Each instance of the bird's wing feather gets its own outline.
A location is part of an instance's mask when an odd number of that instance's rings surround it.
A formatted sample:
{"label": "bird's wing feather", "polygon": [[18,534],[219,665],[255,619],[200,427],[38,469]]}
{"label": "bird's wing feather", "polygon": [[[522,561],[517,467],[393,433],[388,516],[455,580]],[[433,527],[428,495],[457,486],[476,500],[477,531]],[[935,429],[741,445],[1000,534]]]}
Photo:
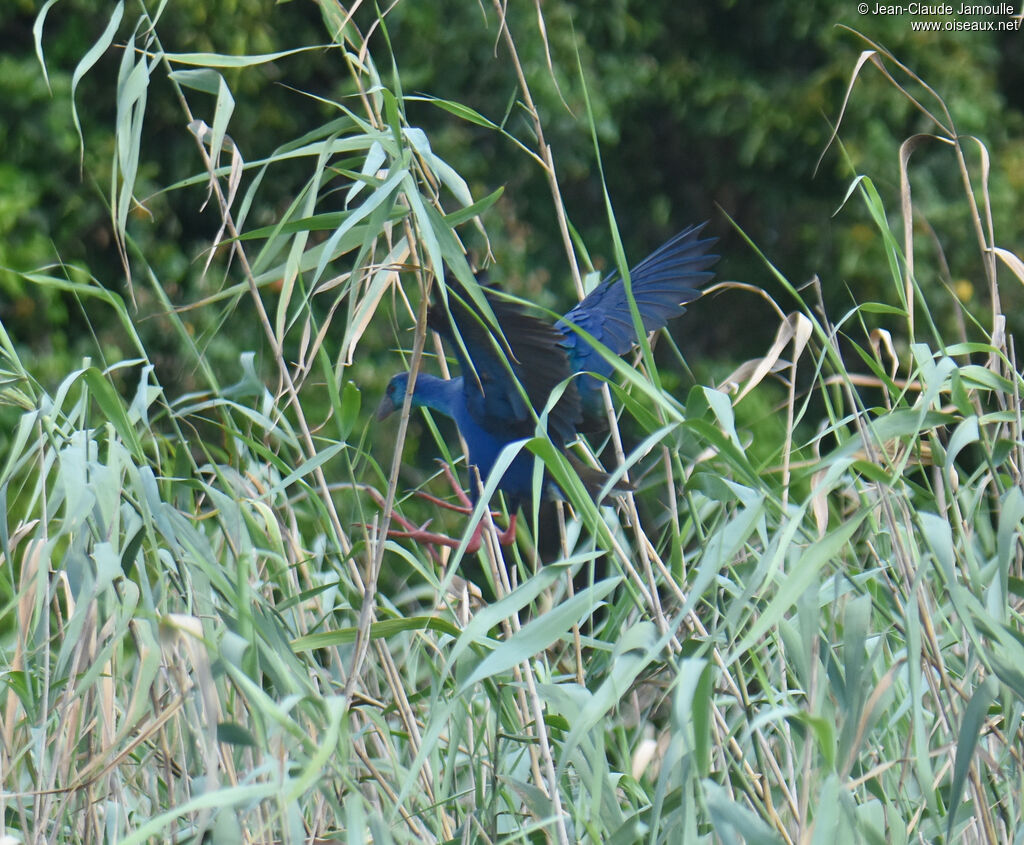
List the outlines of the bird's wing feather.
{"label": "bird's wing feather", "polygon": [[[473,419],[486,430],[512,440],[533,435],[535,425],[523,392],[538,415],[543,410],[553,389],[573,373],[563,342],[564,334],[551,325],[525,312],[522,307],[496,296],[491,288],[481,286],[501,333],[497,333],[461,283],[450,277],[446,281],[447,303],[437,299],[428,310],[428,325],[448,340],[454,349],[462,371],[466,406]],[[559,444],[573,440],[581,414],[579,400],[574,383],[570,383],[548,418],[551,439]]]}
{"label": "bird's wing feather", "polygon": [[[630,271],[632,291],[645,331],[654,331],[684,312],[684,305],[699,296],[701,287],[714,276],[709,270],[719,257],[706,252],[716,239],[698,237],[705,224],[688,228],[664,244]],[[555,325],[562,333],[570,364],[575,372],[590,372],[605,376],[611,375],[613,368],[585,338],[572,330],[569,324],[578,326],[618,356],[636,345],[637,338],[624,285],[618,272],[611,272],[589,295],[570,311]]]}

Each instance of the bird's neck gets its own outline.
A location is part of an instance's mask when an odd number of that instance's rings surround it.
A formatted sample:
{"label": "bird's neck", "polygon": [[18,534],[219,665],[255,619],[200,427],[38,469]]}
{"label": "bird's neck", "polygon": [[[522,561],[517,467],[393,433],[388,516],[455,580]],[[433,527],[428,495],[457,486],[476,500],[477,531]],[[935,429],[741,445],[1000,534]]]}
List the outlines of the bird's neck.
{"label": "bird's neck", "polygon": [[417,406],[426,407],[451,417],[455,416],[455,409],[462,396],[462,378],[450,379],[443,379],[424,372],[417,375],[413,393],[413,404]]}

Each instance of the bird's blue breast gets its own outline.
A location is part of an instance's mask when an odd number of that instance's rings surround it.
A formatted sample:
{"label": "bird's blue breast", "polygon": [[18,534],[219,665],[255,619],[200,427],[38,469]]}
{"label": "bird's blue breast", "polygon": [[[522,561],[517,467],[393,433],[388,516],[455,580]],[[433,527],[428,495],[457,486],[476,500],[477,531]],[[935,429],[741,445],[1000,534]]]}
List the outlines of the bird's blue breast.
{"label": "bird's blue breast", "polygon": [[[457,408],[453,417],[467,445],[469,452],[469,461],[478,468],[482,482],[486,483],[502,451],[512,442],[510,433],[490,431],[477,424],[466,408]],[[514,500],[528,500],[531,496],[533,479],[534,455],[528,450],[522,447],[503,475],[498,487]],[[475,480],[471,480],[471,494],[476,498]]]}

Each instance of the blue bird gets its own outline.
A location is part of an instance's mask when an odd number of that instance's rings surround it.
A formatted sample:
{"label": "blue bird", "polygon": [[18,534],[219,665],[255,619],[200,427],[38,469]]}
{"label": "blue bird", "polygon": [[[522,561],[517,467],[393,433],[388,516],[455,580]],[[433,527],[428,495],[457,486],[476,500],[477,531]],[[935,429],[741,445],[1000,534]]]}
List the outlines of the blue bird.
{"label": "blue bird", "polygon": [[[428,408],[453,418],[467,446],[469,462],[486,481],[501,451],[513,442],[534,436],[536,428],[535,414],[542,413],[555,387],[569,379],[562,395],[549,412],[547,429],[552,442],[560,448],[574,440],[579,432],[599,430],[605,415],[600,380],[613,374],[613,366],[589,340],[588,336],[618,356],[636,346],[637,338],[626,289],[618,273],[613,272],[554,326],[526,312],[521,306],[497,297],[489,287],[480,287],[494,318],[493,325],[462,284],[448,278],[447,302],[436,302],[428,309],[427,324],[451,344],[463,375],[448,380],[418,372],[412,392],[411,406]],[[665,327],[667,321],[681,314],[713,275],[709,270],[719,257],[707,252],[716,239],[699,237],[705,223],[680,232],[630,271],[632,291],[644,329],[649,332]],[[509,527],[498,535],[502,544],[513,542],[517,507],[532,496],[533,456],[524,449],[514,459],[496,486],[508,496],[511,514]],[[376,415],[379,421],[403,406],[411,375],[404,371],[391,378]],[[457,548],[458,541],[397,520],[406,528],[391,535]],[[573,464],[590,493],[598,493],[608,476],[573,459]],[[556,485],[545,476],[543,498],[564,498]],[[457,510],[468,511],[473,504],[446,470],[463,506]],[[466,545],[471,553],[479,547],[482,522]],[[621,491],[631,489],[626,483],[615,486]]]}

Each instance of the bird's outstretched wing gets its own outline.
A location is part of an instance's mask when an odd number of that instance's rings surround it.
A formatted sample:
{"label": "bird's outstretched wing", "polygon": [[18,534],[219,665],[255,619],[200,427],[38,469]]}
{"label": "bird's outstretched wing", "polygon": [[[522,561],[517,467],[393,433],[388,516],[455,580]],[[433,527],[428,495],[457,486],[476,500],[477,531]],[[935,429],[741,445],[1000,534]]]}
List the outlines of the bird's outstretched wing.
{"label": "bird's outstretched wing", "polygon": [[[684,305],[700,295],[700,288],[713,277],[709,269],[719,258],[707,252],[717,239],[698,237],[706,223],[688,228],[670,240],[630,270],[632,292],[645,330],[652,331],[665,326],[667,321],[685,312]],[[570,366],[574,372],[588,372],[607,377],[613,373],[613,367],[588,340],[573,330],[571,326],[579,327],[618,356],[624,354],[638,342],[625,288],[618,272],[612,272],[584,299],[554,326],[562,335]],[[584,375],[579,386],[586,412],[598,399],[598,381]]]}
{"label": "bird's outstretched wing", "polygon": [[[500,331],[495,328],[461,283],[450,276],[446,279],[447,304],[438,296],[428,310],[427,324],[449,341],[462,369],[465,402],[470,415],[484,429],[509,441],[534,435],[535,423],[523,393],[538,415],[542,412],[554,388],[573,373],[564,344],[564,334],[551,325],[525,312],[523,308],[497,296],[480,276],[481,288]],[[547,420],[550,438],[559,445],[574,439],[582,411],[574,382],[570,382]]]}

